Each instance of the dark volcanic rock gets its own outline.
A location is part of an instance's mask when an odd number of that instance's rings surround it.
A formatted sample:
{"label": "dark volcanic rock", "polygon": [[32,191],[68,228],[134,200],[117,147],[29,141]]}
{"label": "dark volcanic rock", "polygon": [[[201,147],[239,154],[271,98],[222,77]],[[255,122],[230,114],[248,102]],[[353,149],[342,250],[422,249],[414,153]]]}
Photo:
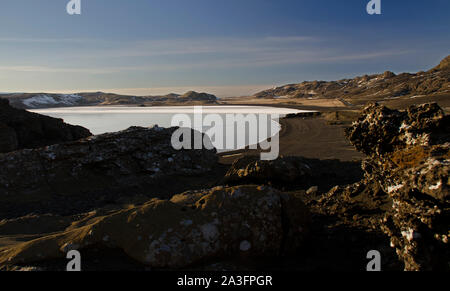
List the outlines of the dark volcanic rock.
{"label": "dark volcanic rock", "polygon": [[284,157],[271,161],[265,161],[261,160],[257,157],[250,156],[246,156],[235,161],[230,168],[227,173],[224,180],[224,184],[244,184],[249,183],[264,184],[271,183],[276,184],[299,185],[304,185],[311,176],[311,167],[302,158],[292,157]]}
{"label": "dark volcanic rock", "polygon": [[[303,245],[303,241],[307,237],[309,224],[309,213],[300,198],[294,194],[284,194],[269,187],[247,186],[240,186],[231,188],[217,187],[212,189],[175,195],[170,201],[154,199],[140,206],[130,208],[104,214],[94,212],[64,230],[0,250],[0,269],[14,269],[15,265],[31,264],[51,259],[64,258],[69,250],[80,250],[84,255],[89,247],[94,246],[103,249],[119,249],[137,262],[156,268],[178,268],[187,267],[203,261],[238,256],[246,258],[253,257],[277,256],[295,251]],[[24,227],[21,221],[12,221],[17,228]],[[61,270],[67,262],[64,260]]]}
{"label": "dark volcanic rock", "polygon": [[33,212],[70,213],[84,210],[107,203],[127,195],[157,193],[159,188],[169,187],[178,179],[206,174],[216,165],[217,159],[216,152],[207,150],[177,151],[171,146],[171,136],[175,129],[164,129],[156,127],[152,129],[132,128],[122,132],[94,136],[74,142],[49,146],[44,148],[18,151],[0,155],[0,195],[0,217],[16,216]]}
{"label": "dark volcanic rock", "polygon": [[0,152],[8,152],[16,150],[18,147],[18,141],[16,131],[12,128],[3,123],[0,123]]}
{"label": "dark volcanic rock", "polygon": [[303,112],[301,113],[295,113],[286,115],[285,119],[298,118],[313,118],[321,116],[323,114],[320,112]]}
{"label": "dark volcanic rock", "polygon": [[261,161],[259,156],[248,155],[238,159],[230,166],[224,178],[221,182],[225,185],[242,185],[252,183],[270,185],[278,189],[288,191],[293,190],[314,188],[309,192],[326,191],[337,185],[345,185],[359,181],[363,178],[363,172],[361,169],[360,162],[348,162],[337,160],[328,160],[310,159],[302,157],[282,156],[274,161]]}
{"label": "dark volcanic rock", "polygon": [[396,151],[383,157],[368,159],[364,162],[364,168],[367,176],[377,181],[392,200],[392,208],[386,214],[381,225],[382,230],[391,237],[391,245],[396,248],[398,256],[404,261],[406,270],[448,270],[449,266],[450,256],[448,245],[450,213],[449,184],[450,156],[450,143],[428,147],[418,146]]}
{"label": "dark volcanic rock", "polygon": [[450,117],[445,115],[444,111],[435,103],[409,107],[405,112],[390,109],[374,103],[368,106],[363,110],[362,117],[357,121],[347,131],[348,138],[357,149],[370,156],[378,156],[411,146],[426,146],[444,143],[450,139]]}
{"label": "dark volcanic rock", "polygon": [[8,152],[21,149],[42,147],[54,144],[72,141],[87,137],[92,135],[88,130],[82,127],[65,124],[62,120],[40,115],[11,107],[7,99],[0,99],[0,152]]}
{"label": "dark volcanic rock", "polygon": [[325,195],[318,200],[318,204],[321,209],[326,211],[326,215],[338,215],[344,220],[352,221],[352,225],[359,225],[364,227],[371,226],[363,220],[354,219],[355,217],[366,216],[373,223],[377,223],[376,219],[382,218],[387,210],[392,206],[392,199],[385,193],[377,182],[367,179],[363,179],[362,181],[346,186],[337,186],[333,188]]}
{"label": "dark volcanic rock", "polygon": [[392,202],[378,226],[391,238],[391,245],[396,248],[398,256],[404,262],[406,270],[449,270],[450,252],[448,247],[450,212],[449,188],[450,182],[448,174],[450,166],[450,158],[449,119],[436,104],[427,104],[419,106],[413,106],[404,112],[389,109],[383,106],[373,104],[365,108],[363,117],[353,124],[348,131],[349,139],[357,148],[370,156],[363,163],[366,180],[377,184]]}
{"label": "dark volcanic rock", "polygon": [[[436,104],[427,104],[411,107],[404,111],[391,110],[378,104],[371,104],[364,109],[362,117],[347,130],[348,138],[357,149],[367,154],[368,158],[362,162],[365,177],[359,182],[346,186],[337,186],[318,199],[307,197],[305,201],[315,212],[322,213],[328,218],[335,217],[336,221],[351,228],[359,228],[383,233],[389,237],[391,247],[395,249],[398,257],[403,263],[405,270],[450,270],[450,252],[448,247],[450,212],[449,187],[450,183],[448,175],[450,164],[449,119]],[[382,258],[398,266],[385,249]]]}

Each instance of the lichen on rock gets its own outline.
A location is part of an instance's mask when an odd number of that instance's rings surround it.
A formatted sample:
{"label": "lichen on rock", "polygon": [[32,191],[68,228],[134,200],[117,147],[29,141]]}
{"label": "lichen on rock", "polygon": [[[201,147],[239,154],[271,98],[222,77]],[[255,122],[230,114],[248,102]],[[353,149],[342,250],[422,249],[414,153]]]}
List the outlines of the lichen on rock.
{"label": "lichen on rock", "polygon": [[147,128],[133,127],[124,131],[89,137],[81,140],[34,149],[0,154],[0,176],[0,218],[16,217],[32,213],[53,213],[64,214],[89,210],[111,201],[131,195],[145,194],[156,187],[172,186],[171,180],[183,177],[193,177],[208,173],[217,165],[216,150],[175,150],[171,144],[172,133],[177,129]]}
{"label": "lichen on rock", "polygon": [[92,245],[100,245],[106,248],[119,248],[136,261],[155,268],[182,268],[208,259],[239,254],[243,251],[246,256],[263,256],[276,255],[300,247],[308,229],[309,215],[299,197],[282,193],[269,187],[247,186],[225,188],[219,187],[208,190],[176,195],[171,201],[154,199],[141,206],[117,211],[104,215],[91,214],[82,221],[62,231],[4,249],[0,249],[0,266],[22,265],[49,259],[64,257],[68,250],[74,249],[82,251]]}
{"label": "lichen on rock", "polygon": [[351,126],[347,131],[350,140],[355,147],[369,156],[362,164],[365,174],[365,180],[377,183],[392,202],[391,207],[386,212],[378,227],[391,238],[391,246],[395,248],[400,259],[404,262],[406,270],[449,270],[450,255],[448,244],[450,213],[450,205],[449,192],[450,181],[448,176],[450,165],[450,119],[437,104],[427,104],[410,107],[405,111],[392,110],[377,104],[372,104],[364,109],[362,117]]}

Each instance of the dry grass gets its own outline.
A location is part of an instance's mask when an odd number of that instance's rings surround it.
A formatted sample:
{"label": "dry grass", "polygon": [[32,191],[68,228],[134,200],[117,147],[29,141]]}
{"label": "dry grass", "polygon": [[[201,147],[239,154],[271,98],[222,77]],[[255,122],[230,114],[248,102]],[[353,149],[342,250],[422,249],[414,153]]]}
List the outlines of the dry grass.
{"label": "dry grass", "polygon": [[220,103],[226,105],[234,104],[235,105],[243,104],[250,105],[254,104],[255,105],[268,105],[266,106],[283,104],[290,105],[303,106],[326,107],[346,107],[344,103],[337,99],[314,99],[294,98],[266,99],[250,97],[244,97],[240,98],[229,98],[221,99]]}

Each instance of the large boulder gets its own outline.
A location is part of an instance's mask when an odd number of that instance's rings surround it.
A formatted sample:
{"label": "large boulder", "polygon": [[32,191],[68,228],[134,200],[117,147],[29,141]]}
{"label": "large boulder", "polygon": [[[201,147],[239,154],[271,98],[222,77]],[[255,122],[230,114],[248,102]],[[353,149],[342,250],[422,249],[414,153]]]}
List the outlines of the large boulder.
{"label": "large boulder", "polygon": [[132,193],[146,195],[150,193],[159,194],[158,188],[173,186],[173,180],[185,177],[193,177],[208,173],[217,163],[216,150],[175,150],[171,144],[171,137],[176,128],[164,129],[156,127],[151,129],[136,127],[120,132],[94,136],[74,142],[54,145],[38,149],[17,151],[0,155],[0,196],[0,218],[18,216],[34,212],[45,213],[60,213],[65,214],[94,208]]}
{"label": "large boulder", "polygon": [[0,152],[8,152],[21,149],[27,149],[41,147],[60,143],[73,141],[93,135],[88,130],[82,127],[65,124],[62,119],[57,119],[29,112],[24,110],[11,107],[8,100],[0,98]]}
{"label": "large boulder", "polygon": [[367,175],[378,181],[382,188],[392,199],[392,209],[386,213],[381,226],[382,230],[391,237],[391,245],[396,248],[398,256],[404,261],[406,270],[449,270],[450,254],[448,244],[450,229],[449,225],[450,217],[450,200],[449,190],[450,182],[448,174],[450,169],[450,143],[445,144],[429,147],[423,147],[419,146],[397,151],[378,160],[366,160],[364,167]]}
{"label": "large boulder", "polygon": [[297,157],[281,157],[272,161],[264,161],[254,156],[244,156],[233,163],[226,174],[223,183],[232,185],[249,183],[262,184],[266,184],[268,183],[281,185],[285,184],[292,185],[305,185],[311,176],[311,167],[306,163],[305,159]]}
{"label": "large boulder", "polygon": [[221,182],[224,185],[242,185],[251,183],[256,184],[270,185],[281,190],[286,191],[311,188],[312,192],[321,192],[329,190],[332,186],[343,185],[359,181],[364,176],[359,162],[353,161],[349,162],[337,160],[327,160],[311,159],[302,157],[284,156],[272,161],[262,161],[259,156],[244,156],[234,161],[228,170],[224,178]]}
{"label": "large boulder", "polygon": [[361,118],[354,123],[353,126],[347,129],[346,134],[353,145],[360,151],[369,156],[378,156],[411,146],[429,146],[443,143],[449,140],[450,136],[450,117],[445,115],[444,111],[435,103],[409,107],[406,111],[392,110],[382,105],[374,103],[368,106],[363,110]]}
{"label": "large boulder", "polygon": [[156,268],[180,268],[204,261],[242,255],[246,257],[275,256],[294,250],[302,246],[309,224],[309,214],[300,198],[293,194],[283,194],[269,187],[253,186],[241,186],[232,188],[217,187],[210,190],[186,193],[174,196],[170,201],[154,199],[140,206],[101,215],[94,212],[62,231],[10,247],[0,249],[0,268],[17,265],[29,265],[33,263],[58,258],[64,258],[69,250],[79,250],[83,254],[84,250],[92,246],[123,250],[128,256],[141,263]]}
{"label": "large boulder", "polygon": [[0,153],[3,152],[10,152],[16,150],[18,147],[18,141],[16,131],[12,128],[5,124],[0,122]]}
{"label": "large boulder", "polygon": [[448,247],[450,212],[449,188],[450,182],[448,175],[450,164],[450,135],[449,118],[437,104],[426,104],[418,106],[412,106],[403,112],[392,110],[377,104],[372,104],[364,109],[363,116],[350,127],[347,132],[350,140],[355,147],[369,156],[363,163],[363,169],[365,173],[365,180],[378,184],[383,193],[392,201],[383,218],[378,225],[391,239],[391,245],[395,248],[400,259],[404,262],[406,270],[449,270],[450,252]]}

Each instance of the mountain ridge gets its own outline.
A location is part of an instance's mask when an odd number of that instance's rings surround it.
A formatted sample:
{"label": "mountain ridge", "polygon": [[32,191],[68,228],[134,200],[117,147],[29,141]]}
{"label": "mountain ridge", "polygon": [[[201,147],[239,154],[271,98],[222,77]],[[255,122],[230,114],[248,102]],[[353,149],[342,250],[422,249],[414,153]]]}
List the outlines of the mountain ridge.
{"label": "mountain ridge", "polygon": [[427,95],[438,94],[450,94],[450,55],[441,61],[439,65],[425,72],[396,74],[389,71],[379,74],[358,76],[352,79],[343,79],[336,81],[305,81],[301,83],[294,84],[290,84],[266,90],[256,93],[253,97],[264,99],[295,99],[299,98],[312,99],[339,99],[348,104],[361,105],[371,101],[379,101],[403,98],[414,98]]}
{"label": "mountain ridge", "polygon": [[[366,75],[334,81],[307,81],[285,85],[261,91],[251,96],[240,98],[245,101],[248,97],[254,98],[258,103],[265,104],[268,99],[281,104],[295,103],[299,100],[337,100],[347,107],[362,106],[370,102],[393,102],[405,105],[418,102],[440,101],[447,105],[450,94],[450,55],[442,60],[438,65],[426,71],[420,71],[416,73],[404,73],[396,74],[390,71],[379,74]],[[102,106],[127,105],[143,106],[210,105],[225,104],[212,94],[189,91],[182,95],[173,93],[157,96],[140,96],[124,95],[102,92],[86,92],[70,94],[40,93],[20,93],[0,94],[0,98],[8,99],[13,107],[24,109],[31,109],[80,106]]]}
{"label": "mountain ridge", "polygon": [[18,93],[0,94],[0,98],[9,100],[11,106],[22,109],[33,109],[46,108],[65,107],[86,106],[129,105],[148,106],[168,104],[169,105],[176,105],[193,103],[216,104],[218,99],[215,95],[204,93],[199,93],[194,91],[190,91],[182,95],[171,93],[166,95],[156,96],[141,96],[123,95],[111,93],[99,92],[85,92],[70,94],[46,93]]}

